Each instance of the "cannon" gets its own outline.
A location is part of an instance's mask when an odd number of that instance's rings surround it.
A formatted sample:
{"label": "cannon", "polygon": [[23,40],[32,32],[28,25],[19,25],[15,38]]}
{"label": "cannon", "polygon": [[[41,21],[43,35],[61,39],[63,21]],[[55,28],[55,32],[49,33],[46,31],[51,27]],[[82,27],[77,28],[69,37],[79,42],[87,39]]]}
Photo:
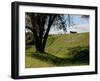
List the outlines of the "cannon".
{"label": "cannon", "polygon": [[70,33],[74,33],[73,34],[78,32],[74,31],[70,31]]}

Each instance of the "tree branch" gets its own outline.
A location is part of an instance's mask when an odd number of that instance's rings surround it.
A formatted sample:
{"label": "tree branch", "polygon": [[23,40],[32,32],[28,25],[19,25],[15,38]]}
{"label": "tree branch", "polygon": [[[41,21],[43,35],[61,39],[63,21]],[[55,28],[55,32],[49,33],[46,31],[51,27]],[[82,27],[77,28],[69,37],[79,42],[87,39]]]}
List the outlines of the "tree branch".
{"label": "tree branch", "polygon": [[47,30],[44,36],[43,43],[43,48],[45,48],[46,41],[48,37],[48,36],[51,26],[52,25],[54,20],[55,20],[56,16],[57,15],[52,16],[51,14],[49,17],[48,26]]}
{"label": "tree branch", "polygon": [[33,32],[32,28],[28,26],[24,27],[28,29],[31,31],[32,32]]}

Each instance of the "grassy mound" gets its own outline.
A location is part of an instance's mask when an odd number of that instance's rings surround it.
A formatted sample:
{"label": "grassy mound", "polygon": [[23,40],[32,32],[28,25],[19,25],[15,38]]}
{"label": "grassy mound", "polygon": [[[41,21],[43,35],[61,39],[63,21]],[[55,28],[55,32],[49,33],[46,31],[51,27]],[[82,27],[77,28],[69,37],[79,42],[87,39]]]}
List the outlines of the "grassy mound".
{"label": "grassy mound", "polygon": [[28,49],[26,49],[25,63],[25,67],[27,68],[40,67],[46,67],[61,66],[68,66],[83,65],[88,65],[89,63],[89,33],[81,33],[77,34],[71,34],[55,35],[51,35],[49,36],[46,44],[45,53],[41,53],[35,52],[35,46],[33,46]]}

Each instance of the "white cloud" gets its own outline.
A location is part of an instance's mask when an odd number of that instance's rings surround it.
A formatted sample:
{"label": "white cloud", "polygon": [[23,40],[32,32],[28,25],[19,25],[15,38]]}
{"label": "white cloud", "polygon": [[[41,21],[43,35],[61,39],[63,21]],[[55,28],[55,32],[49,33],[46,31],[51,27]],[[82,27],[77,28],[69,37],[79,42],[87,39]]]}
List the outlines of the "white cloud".
{"label": "white cloud", "polygon": [[69,28],[68,31],[75,31],[79,33],[84,32],[89,32],[90,26],[89,28],[89,24],[80,24],[82,25],[77,25],[74,27]]}
{"label": "white cloud", "polygon": [[61,30],[54,29],[56,28],[51,28],[49,34],[64,34],[64,32],[61,28]]}
{"label": "white cloud", "polygon": [[[78,33],[87,32],[89,32],[90,26],[89,28],[89,24],[79,24],[81,25],[77,25],[73,27],[71,27],[67,29],[67,33],[70,33],[70,31],[74,31]],[[51,28],[49,34],[64,34],[64,33],[63,29],[59,30],[58,30],[54,27],[55,28]]]}

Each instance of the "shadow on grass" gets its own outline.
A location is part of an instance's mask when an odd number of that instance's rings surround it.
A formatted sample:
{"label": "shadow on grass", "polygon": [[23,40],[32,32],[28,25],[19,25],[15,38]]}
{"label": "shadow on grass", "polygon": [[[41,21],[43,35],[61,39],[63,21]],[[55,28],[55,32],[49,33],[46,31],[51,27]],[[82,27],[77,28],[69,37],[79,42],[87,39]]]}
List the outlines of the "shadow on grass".
{"label": "shadow on grass", "polygon": [[76,47],[70,48],[69,50],[69,54],[67,55],[71,55],[72,59],[72,62],[75,63],[84,63],[89,64],[89,47],[88,46],[80,47],[82,46],[78,46]]}
{"label": "shadow on grass", "polygon": [[31,54],[27,55],[38,59],[42,61],[48,62],[58,66],[63,66],[61,65],[65,66],[63,65],[68,64],[71,62],[71,59],[66,59],[55,56],[49,53],[44,52],[46,53],[35,52],[34,54]]}
{"label": "shadow on grass", "polygon": [[49,53],[43,52],[45,53],[35,52],[34,54],[32,53],[28,55],[35,58],[36,58],[42,61],[48,62],[58,66],[74,65],[85,65],[83,64],[88,65],[89,63],[89,47],[83,47],[77,46],[79,47],[74,47],[69,49],[69,54],[66,54],[71,56],[71,58],[69,58],[69,59],[65,57],[66,58],[61,58],[53,55]]}

